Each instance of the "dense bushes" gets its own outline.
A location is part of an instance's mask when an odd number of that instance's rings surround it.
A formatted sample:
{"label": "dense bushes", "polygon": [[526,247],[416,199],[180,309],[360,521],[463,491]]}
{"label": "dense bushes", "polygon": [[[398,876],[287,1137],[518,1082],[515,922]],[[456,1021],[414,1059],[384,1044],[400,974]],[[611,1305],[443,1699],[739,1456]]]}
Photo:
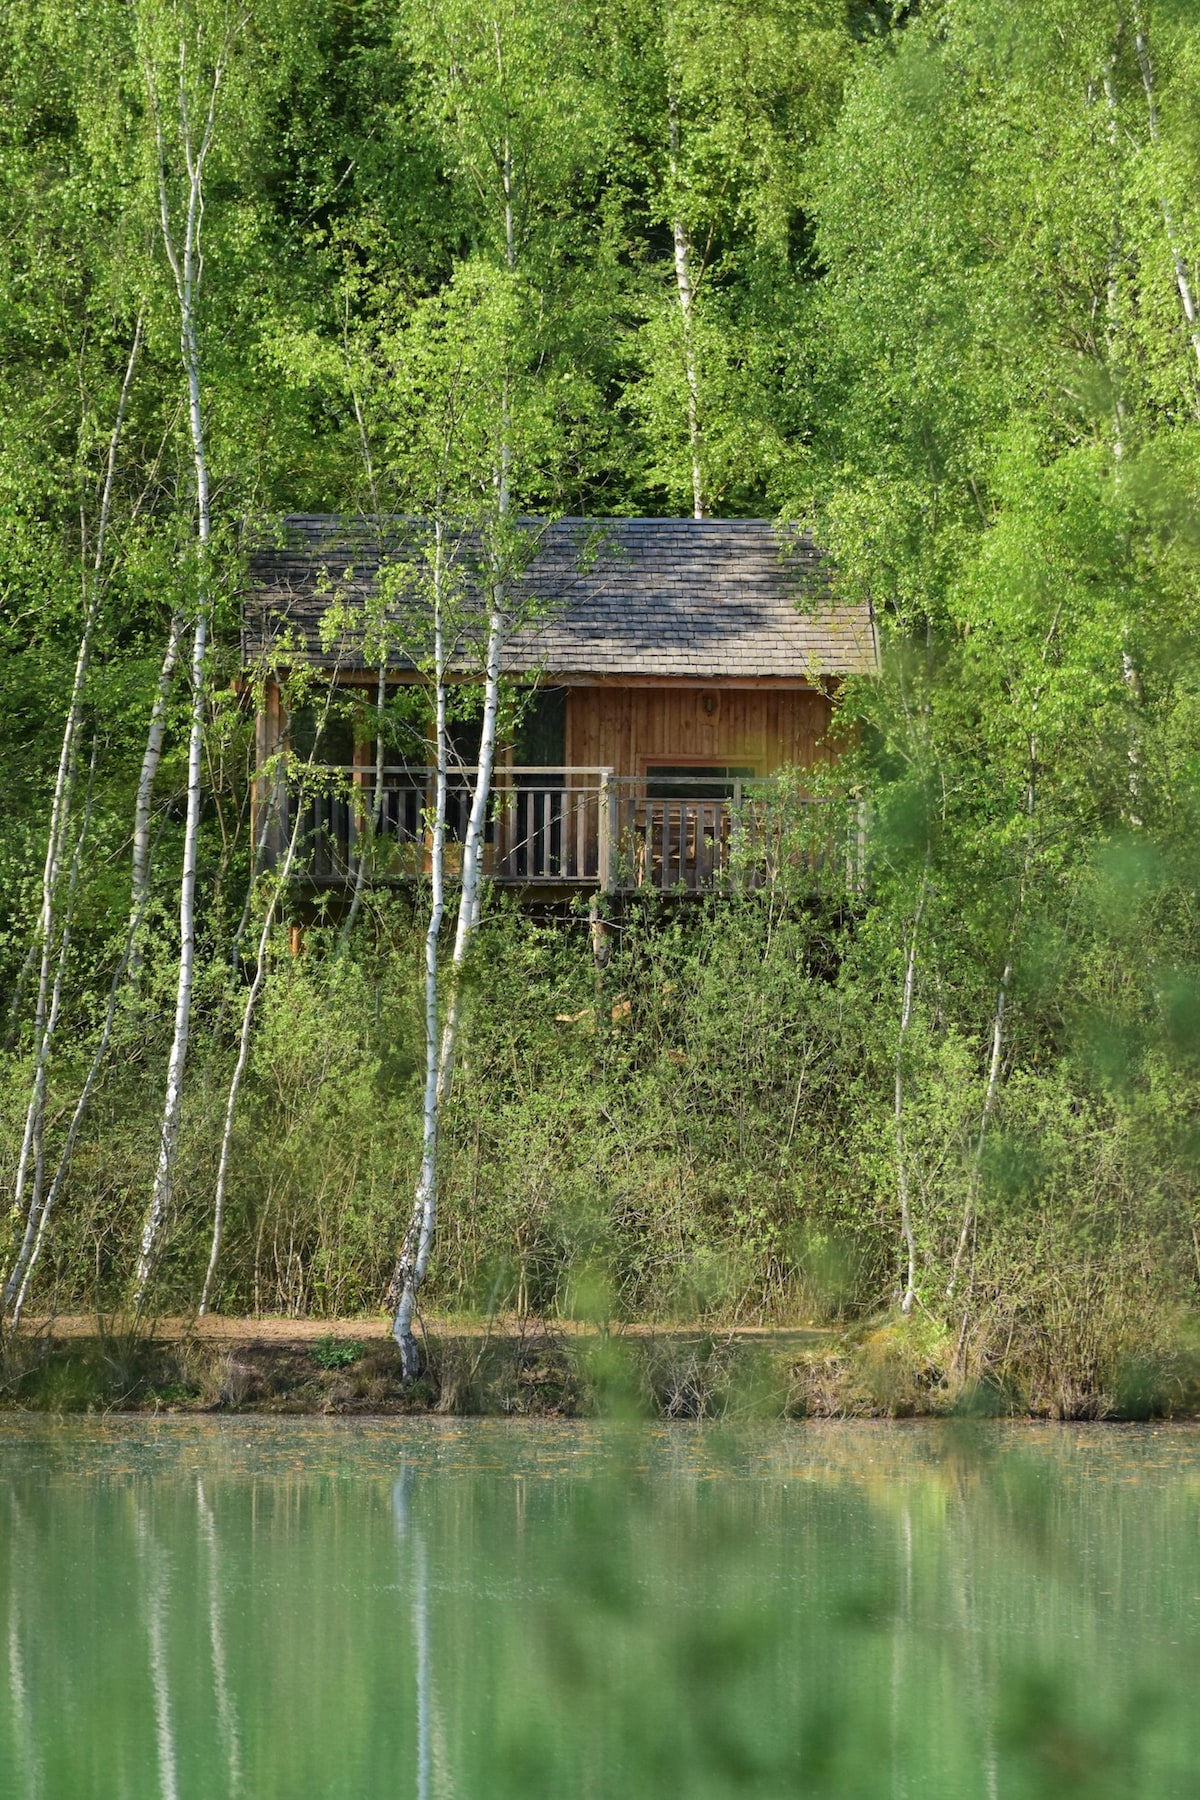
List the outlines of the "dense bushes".
{"label": "dense bushes", "polygon": [[[585,923],[536,920],[497,902],[487,918],[471,972],[466,1041],[445,1144],[442,1224],[426,1302],[436,1312],[725,1323],[869,1318],[896,1303],[903,1283],[895,1172],[894,1064],[899,996],[873,941],[879,921],[757,895],[696,906],[632,905],[613,921],[613,955],[599,996]],[[1168,1071],[1143,989],[1129,968],[1146,1058],[1114,1084],[1095,1040],[1066,1028],[1051,991],[1019,998],[1014,1044],[979,1175],[978,1220],[953,1302],[945,1290],[975,1156],[988,1046],[984,1030],[930,1010],[907,1051],[904,1125],[919,1255],[917,1333],[940,1382],[975,1383],[1074,1411],[1176,1348],[1196,1279],[1189,1138],[1169,1131],[1188,1078],[1176,1059]],[[419,1141],[418,933],[404,904],[377,905],[348,951],[315,926],[295,956],[281,933],[237,1131],[218,1310],[331,1315],[378,1309],[415,1178]],[[115,1309],[124,1299],[151,1171],[164,1024],[129,1010],[127,1055],[115,1058],[80,1150],[34,1303],[37,1310]],[[193,1307],[202,1281],[232,1031],[216,999],[190,1091],[177,1209],[156,1302],[166,1312]],[[15,1156],[16,1106],[8,1105],[4,1149]],[[1108,940],[1104,981],[1113,986],[1121,960]],[[20,1096],[23,1069],[12,1062],[8,1094]]]}

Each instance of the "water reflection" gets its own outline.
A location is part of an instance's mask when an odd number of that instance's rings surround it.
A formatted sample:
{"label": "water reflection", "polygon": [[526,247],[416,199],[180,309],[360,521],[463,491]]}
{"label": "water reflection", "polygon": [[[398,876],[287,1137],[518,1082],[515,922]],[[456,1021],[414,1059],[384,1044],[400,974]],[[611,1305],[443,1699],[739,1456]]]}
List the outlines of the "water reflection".
{"label": "water reflection", "polygon": [[135,1506],[135,1547],[142,1575],[142,1600],[146,1623],[158,1762],[158,1791],[163,1800],[178,1800],[177,1765],[166,1644],[166,1620],[169,1604],[168,1575],[165,1555],[156,1543],[146,1518],[145,1504],[139,1501]]}
{"label": "water reflection", "polygon": [[509,1796],[828,1796],[832,1800],[1023,1800],[1027,1796],[1192,1796],[1199,1762],[1200,1440],[1187,1430],[991,1431],[968,1442],[940,1431],[801,1427],[746,1441],[712,1431],[529,1430],[498,1425],[144,1424],[0,1427],[0,1517],[9,1538],[0,1565],[7,1676],[0,1690],[0,1797],[99,1795],[122,1800],[406,1795],[422,1800],[509,1800]]}
{"label": "water reflection", "polygon": [[216,1705],[227,1778],[227,1791],[232,1800],[237,1800],[243,1791],[237,1715],[228,1677],[220,1575],[220,1554],[215,1517],[206,1497],[203,1476],[196,1474],[196,1497],[201,1536],[206,1551],[209,1631]]}
{"label": "water reflection", "polygon": [[411,1468],[406,1463],[393,1488],[393,1511],[397,1541],[410,1552],[408,1565],[401,1573],[410,1577],[412,1597],[412,1617],[416,1664],[416,1720],[417,1724],[416,1775],[417,1800],[431,1800],[431,1687],[432,1683],[429,1635],[429,1587],[428,1556],[423,1532],[419,1526],[410,1528],[409,1495],[414,1477]]}
{"label": "water reflection", "polygon": [[29,1690],[25,1667],[20,1591],[16,1563],[22,1536],[22,1515],[16,1495],[12,1493],[10,1525],[10,1571],[7,1636],[9,1701],[15,1754],[14,1767],[30,1800],[39,1800],[42,1793],[41,1771],[34,1737]]}

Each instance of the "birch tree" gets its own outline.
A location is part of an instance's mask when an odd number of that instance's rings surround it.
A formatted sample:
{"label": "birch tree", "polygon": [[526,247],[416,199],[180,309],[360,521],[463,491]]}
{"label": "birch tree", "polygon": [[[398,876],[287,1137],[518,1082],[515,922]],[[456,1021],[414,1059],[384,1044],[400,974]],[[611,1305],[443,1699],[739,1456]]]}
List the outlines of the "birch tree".
{"label": "birch tree", "polygon": [[[17,1255],[0,1294],[0,1320],[8,1311],[22,1286],[43,1210],[43,1138],[48,1072],[59,1009],[68,944],[66,927],[58,928],[57,911],[64,847],[70,825],[79,736],[84,723],[85,691],[105,584],[107,546],[118,455],[128,399],[142,343],[143,321],[139,314],[133,335],[108,446],[95,531],[95,547],[89,563],[83,541],[83,618],[50,812],[38,923],[34,941],[38,975],[34,1022],[33,1075],[15,1181],[12,1208],[16,1218],[24,1211],[24,1229]],[[78,882],[78,863],[84,840],[81,834],[72,864],[72,889]],[[32,1171],[32,1192],[26,1199],[26,1186]],[[52,982],[51,971],[57,957],[58,971]]]}
{"label": "birch tree", "polygon": [[172,1201],[190,1028],[196,945],[196,889],[212,572],[211,561],[212,519],[210,472],[205,433],[199,318],[204,272],[202,235],[206,169],[214,145],[222,83],[246,17],[227,8],[214,15],[146,10],[143,14],[143,71],[153,131],[153,170],[158,199],[161,240],[177,300],[181,365],[186,388],[188,428],[195,482],[196,594],[189,668],[191,703],[187,772],[187,805],[179,902],[180,946],[173,1035],[169,1054],[156,1169],[138,1255],[134,1291],[135,1307],[142,1308],[155,1270]]}
{"label": "birch tree", "polygon": [[[442,351],[435,433],[417,483],[433,516],[425,586],[432,627],[427,663],[432,688],[435,789],[431,834],[431,901],[425,940],[425,1062],[421,1169],[391,1285],[394,1330],[406,1379],[416,1376],[421,1362],[413,1328],[418,1296],[429,1266],[437,1218],[438,1138],[452,1087],[462,1019],[464,972],[481,917],[485,833],[497,747],[503,642],[518,618],[512,585],[532,545],[515,514],[518,494],[545,493],[564,443],[552,413],[553,365],[546,355],[557,309],[544,250],[566,187],[597,153],[596,111],[581,77],[583,45],[576,20],[544,6],[486,8],[461,0],[409,22],[432,114],[441,122],[448,157],[469,198],[476,254],[454,274],[446,320],[456,320],[449,359]],[[446,722],[446,684],[452,666],[462,663],[464,608],[451,608],[452,559],[446,553],[466,520],[474,527],[473,591],[479,611],[477,669],[481,682],[480,739],[463,842],[457,916],[446,991],[440,991],[440,938],[445,905],[444,856],[449,745]]]}
{"label": "birch tree", "polygon": [[[517,621],[510,590],[527,540],[511,518],[516,396],[511,359],[514,339],[508,283],[477,270],[463,279],[469,300],[458,323],[478,333],[469,355],[461,335],[433,417],[443,426],[442,444],[433,446],[433,477],[423,555],[408,571],[418,600],[427,609],[428,633],[424,662],[432,699],[433,805],[430,821],[430,905],[425,936],[424,975],[425,1069],[421,1166],[412,1211],[393,1277],[394,1329],[406,1378],[414,1378],[420,1366],[413,1324],[418,1294],[428,1268],[437,1218],[438,1141],[445,1108],[451,1092],[462,1019],[462,977],[481,916],[485,835],[496,751],[501,692],[501,658],[505,636]],[[448,728],[448,683],[466,670],[482,676],[480,737],[463,840],[456,925],[445,994],[440,977],[440,941],[445,909],[445,851],[451,750]],[[492,449],[492,491],[481,506],[478,491],[479,456]],[[471,521],[470,538],[464,535],[464,516]]]}
{"label": "birch tree", "polygon": [[[327,690],[308,758],[300,765],[286,751],[277,751],[259,773],[269,797],[258,841],[265,844],[278,817],[280,793],[290,790],[292,824],[280,866],[271,871],[258,939],[253,976],[243,1006],[237,1054],[226,1093],[213,1204],[213,1226],[208,1260],[198,1307],[199,1317],[209,1312],[222,1245],[236,1110],[249,1058],[256,1011],[268,977],[268,955],[281,903],[287,898],[306,820],[305,801],[311,786],[317,750],[335,692],[336,670]],[[257,854],[252,865],[243,924],[236,935],[240,942],[253,900],[253,890],[259,875]],[[383,784],[381,771],[376,783]],[[362,891],[356,882],[356,896]]]}
{"label": "birch tree", "polygon": [[[1162,221],[1170,254],[1183,319],[1200,378],[1200,319],[1193,290],[1193,276],[1161,166],[1158,177]],[[1146,101],[1149,138],[1157,159],[1161,162],[1162,142],[1156,74],[1151,50],[1146,7],[1134,3],[1132,13],[1137,61]],[[1200,398],[1195,404],[1200,413]]]}
{"label": "birch tree", "polygon": [[654,484],[698,519],[764,487],[786,452],[778,433],[779,397],[770,395],[770,362],[796,353],[789,339],[804,272],[791,268],[791,235],[808,186],[807,156],[832,116],[853,46],[843,7],[823,0],[772,0],[767,6],[727,0],[629,0],[600,29],[608,44],[607,72],[617,117],[651,146],[649,195],[640,188],[628,198],[630,225],[646,209],[672,245],[667,266],[647,247],[640,256],[652,278],[639,302],[648,315],[637,335],[638,376],[627,395],[642,426]]}

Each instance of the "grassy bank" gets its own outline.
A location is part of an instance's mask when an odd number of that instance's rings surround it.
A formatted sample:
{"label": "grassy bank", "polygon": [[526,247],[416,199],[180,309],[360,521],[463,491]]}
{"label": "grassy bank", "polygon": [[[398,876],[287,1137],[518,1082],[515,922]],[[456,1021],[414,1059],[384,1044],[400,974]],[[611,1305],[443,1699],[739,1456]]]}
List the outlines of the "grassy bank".
{"label": "grassy bank", "polygon": [[9,1341],[0,1360],[0,1407],[40,1412],[223,1413],[358,1415],[446,1414],[568,1419],[603,1416],[685,1419],[909,1418],[966,1415],[1080,1419],[1200,1418],[1200,1343],[1195,1338],[1155,1361],[1111,1359],[1090,1386],[1062,1383],[1051,1366],[986,1382],[962,1375],[943,1336],[904,1320],[840,1330],[813,1328],[724,1331],[645,1327],[618,1332],[507,1321],[500,1327],[466,1323],[441,1325],[427,1334],[425,1374],[413,1385],[402,1383],[398,1350],[378,1321],[340,1321],[306,1329],[293,1322],[244,1320],[171,1327],[138,1334],[76,1321],[68,1332],[24,1331]]}
{"label": "grassy bank", "polygon": [[[1192,1074],[1166,1053],[1145,1010],[1116,1048],[1086,1010],[1088,969],[1066,966],[1013,1007],[1003,1078],[980,1153],[988,1061],[987,994],[963,977],[936,990],[939,1011],[913,1021],[903,1045],[902,1156],[896,1148],[897,955],[878,922],[766,893],[690,910],[632,906],[613,921],[611,961],[598,994],[586,920],[534,920],[497,907],[487,917],[470,972],[464,1050],[443,1140],[440,1229],[425,1297],[431,1317],[549,1319],[553,1375],[537,1405],[586,1412],[605,1385],[569,1334],[581,1320],[637,1364],[621,1381],[649,1407],[706,1413],[724,1407],[750,1351],[726,1349],[735,1328],[811,1322],[828,1333],[829,1358],[772,1361],[771,1404],[779,1412],[931,1411],[968,1403],[1071,1417],[1108,1416],[1132,1405],[1185,1406],[1197,1275]],[[312,925],[298,956],[280,934],[237,1115],[215,1310],[228,1317],[377,1318],[415,1178],[419,1148],[419,934],[402,903],[377,897],[352,947]],[[153,1009],[159,967],[150,963],[74,1155],[29,1306],[31,1316],[122,1314],[153,1171],[168,1008]],[[168,1236],[153,1302],[159,1317],[194,1313],[208,1253],[216,1163],[238,1012],[220,983],[206,995]],[[496,1410],[507,1404],[503,1355],[489,1346],[478,1369],[452,1333],[427,1404]],[[10,1173],[17,1159],[28,1069],[19,1051],[8,1059],[1,1149]],[[914,1236],[917,1299],[909,1319],[894,1324],[906,1274],[898,1193],[903,1168]],[[60,1134],[80,1072],[63,1056],[50,1097]],[[663,1373],[681,1341],[696,1378]],[[513,1375],[514,1405],[543,1386]],[[954,1259],[968,1217],[968,1244],[955,1278]]]}

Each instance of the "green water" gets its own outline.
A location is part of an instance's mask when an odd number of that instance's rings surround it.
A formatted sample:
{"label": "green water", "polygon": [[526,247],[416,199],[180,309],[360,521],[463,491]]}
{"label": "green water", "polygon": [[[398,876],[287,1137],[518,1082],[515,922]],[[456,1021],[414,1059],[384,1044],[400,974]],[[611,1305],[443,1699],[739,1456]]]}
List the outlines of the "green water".
{"label": "green water", "polygon": [[52,1423],[0,1420],[0,1797],[39,1800],[404,1796],[404,1800],[755,1795],[1015,1799],[1019,1796],[1194,1796],[1200,1792],[1200,1434],[1186,1428],[990,1428],[795,1426],[748,1437],[703,1428],[534,1427],[497,1422],[125,1421]]}

